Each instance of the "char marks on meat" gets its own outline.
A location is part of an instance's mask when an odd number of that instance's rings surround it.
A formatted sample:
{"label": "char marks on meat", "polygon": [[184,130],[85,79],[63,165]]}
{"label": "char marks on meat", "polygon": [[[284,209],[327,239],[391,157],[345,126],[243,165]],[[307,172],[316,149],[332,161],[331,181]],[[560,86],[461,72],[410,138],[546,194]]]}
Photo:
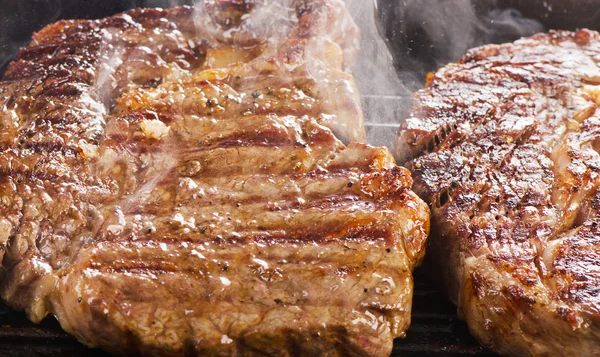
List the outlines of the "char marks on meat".
{"label": "char marks on meat", "polygon": [[523,39],[511,44],[485,46],[471,50],[456,64],[451,64],[428,77],[426,89],[415,94],[412,114],[402,125],[396,147],[398,157],[411,169],[415,181],[414,190],[432,206],[432,251],[435,261],[439,263],[449,295],[458,305],[459,314],[467,320],[471,331],[482,343],[505,355],[526,356],[597,356],[600,339],[600,214],[600,36],[597,32],[582,30],[577,32],[554,31]]}
{"label": "char marks on meat", "polygon": [[428,208],[410,189],[412,182],[408,171],[397,166],[388,150],[350,142],[365,139],[358,96],[349,67],[356,55],[358,31],[340,0],[306,0],[273,2],[223,0],[206,2],[193,8],[135,10],[102,20],[61,21],[42,29],[9,67],[0,86],[0,256],[2,263],[0,290],[3,299],[36,322],[53,313],[64,329],[86,344],[124,355],[188,356],[193,355],[329,355],[384,356],[391,352],[393,338],[403,335],[410,322],[413,268],[422,259],[428,228]]}

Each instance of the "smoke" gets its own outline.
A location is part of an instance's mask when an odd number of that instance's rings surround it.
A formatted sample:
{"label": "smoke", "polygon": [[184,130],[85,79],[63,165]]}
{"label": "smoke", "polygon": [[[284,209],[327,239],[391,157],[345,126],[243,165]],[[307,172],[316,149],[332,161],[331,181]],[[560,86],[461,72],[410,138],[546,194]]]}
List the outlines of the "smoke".
{"label": "smoke", "polygon": [[145,7],[156,7],[167,8],[186,5],[192,5],[195,3],[200,3],[204,1],[202,0],[194,0],[196,1],[188,0],[146,0],[144,4]]}
{"label": "smoke", "polygon": [[[517,9],[501,7],[507,1],[489,0],[378,0],[382,31],[388,40],[395,59],[395,64],[401,75],[404,83],[413,91],[421,88],[427,72],[433,71],[447,63],[457,61],[468,49],[490,43],[499,43],[510,42],[522,37],[545,31],[544,25],[537,20],[526,18]],[[528,1],[518,6],[527,7]],[[547,6],[544,11],[552,11]]]}
{"label": "smoke", "polygon": [[394,66],[393,58],[384,39],[379,32],[376,11],[375,2],[371,0],[345,0],[347,6],[351,15],[361,31],[360,52],[357,63],[353,70],[360,93],[367,134],[367,140],[370,144],[380,146],[389,146],[393,140],[400,121],[405,117],[412,92],[401,80]]}
{"label": "smoke", "polygon": [[[260,3],[254,3],[249,12],[238,19],[230,18],[232,13],[224,12],[225,16],[218,15],[220,6],[215,6],[214,1],[197,0],[194,2],[196,11],[194,19],[199,38],[215,38],[220,41],[229,42],[249,42],[266,40],[276,47],[289,33],[292,27],[296,25],[295,8],[292,0],[267,1]],[[169,0],[169,5],[179,5],[182,0]]]}
{"label": "smoke", "polygon": [[374,145],[391,146],[401,121],[407,116],[410,109],[412,93],[422,88],[427,72],[434,71],[448,63],[457,61],[468,49],[485,44],[508,42],[546,30],[540,22],[523,17],[519,11],[511,8],[500,8],[496,0],[345,0],[351,14],[361,30],[361,53],[354,72],[361,95],[367,130],[367,141]]}

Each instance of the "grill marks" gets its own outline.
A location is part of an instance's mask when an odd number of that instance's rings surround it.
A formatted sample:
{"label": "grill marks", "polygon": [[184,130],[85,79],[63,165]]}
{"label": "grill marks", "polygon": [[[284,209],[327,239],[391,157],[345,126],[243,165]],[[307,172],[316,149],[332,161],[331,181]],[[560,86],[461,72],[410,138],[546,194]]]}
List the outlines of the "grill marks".
{"label": "grill marks", "polygon": [[[48,28],[38,35],[38,39],[20,53],[19,61],[10,65],[0,86],[0,108],[11,117],[5,117],[3,132],[12,138],[0,143],[0,174],[10,177],[15,190],[13,203],[8,206],[2,205],[2,212],[19,211],[19,222],[13,221],[8,231],[13,231],[2,244],[8,254],[2,262],[8,273],[7,281],[18,275],[28,276],[25,280],[15,282],[13,286],[4,290],[4,297],[14,298],[18,306],[23,306],[34,291],[24,288],[49,269],[60,267],[69,261],[65,257],[78,250],[81,245],[79,229],[87,223],[81,219],[84,204],[72,201],[74,197],[80,198],[83,186],[89,185],[88,194],[95,191],[86,174],[81,172],[82,165],[77,148],[79,142],[94,140],[99,134],[103,126],[102,112],[94,99],[89,94],[94,77],[94,64],[97,58],[101,36],[95,31],[77,35],[80,28],[75,21],[68,23],[77,29],[73,31],[66,30],[64,21]],[[58,234],[54,236],[46,220],[52,220],[60,232],[62,225],[71,225],[70,234],[66,237]],[[30,308],[31,316],[45,315],[44,308],[38,304]],[[61,35],[44,38],[44,31]],[[40,263],[43,271],[35,267]],[[11,214],[5,217],[15,217]]]}
{"label": "grill marks", "polygon": [[600,280],[600,234],[597,218],[587,221],[580,229],[571,232],[553,248],[554,252],[553,270],[550,277],[559,289],[558,293],[564,301],[572,301],[582,306],[584,311],[592,315],[596,315],[600,312],[598,284]]}
{"label": "grill marks", "polygon": [[[319,325],[329,327],[347,319],[356,321],[353,325],[360,337],[369,326],[360,320],[362,314],[356,311],[348,312],[348,305],[375,307],[369,310],[377,314],[377,306],[395,306],[408,298],[404,291],[394,290],[386,295],[376,293],[389,288],[389,279],[398,282],[408,279],[405,261],[394,252],[385,253],[384,246],[363,242],[349,242],[345,245],[309,246],[290,255],[285,251],[294,250],[293,245],[283,244],[284,249],[267,251],[258,244],[224,247],[217,244],[199,245],[191,244],[170,246],[168,251],[161,252],[158,248],[137,243],[124,243],[121,250],[117,246],[101,247],[94,254],[92,261],[115,262],[111,266],[97,265],[83,270],[92,277],[93,287],[120,294],[125,301],[136,300],[151,291],[150,281],[163,282],[168,291],[160,293],[164,306],[173,306],[173,321],[189,321],[194,335],[205,334],[215,328],[228,331],[228,336],[235,336],[237,329],[253,331],[246,339],[252,339],[252,335],[258,334],[264,339],[273,334],[280,335],[283,328],[304,330],[307,326]],[[134,331],[144,326],[145,316],[155,312],[142,304],[120,306],[122,313],[132,317],[122,321],[135,327]],[[196,252],[183,263],[176,273],[165,263],[180,255],[187,256],[190,251]],[[360,272],[376,270],[381,277],[366,277]],[[83,302],[88,301],[88,294],[93,295],[93,290],[80,291]],[[290,321],[282,321],[278,312],[281,308],[290,312],[285,315]],[[229,311],[227,314],[215,314],[209,318],[205,311]],[[166,331],[159,328],[152,332],[160,339]],[[394,330],[406,327],[398,320],[391,326]],[[346,256],[344,268],[339,266],[339,256]],[[228,313],[237,316],[232,325]],[[338,284],[341,275],[348,284]],[[171,331],[182,331],[171,323]],[[264,327],[257,319],[269,321]],[[302,306],[302,311],[297,311],[294,306]],[[152,294],[141,301],[151,300]],[[334,295],[329,291],[336,286]],[[190,299],[180,299],[184,294]],[[249,303],[257,300],[262,303]]]}
{"label": "grill marks", "polygon": [[[291,115],[299,117],[303,115],[315,115],[320,113],[320,106],[315,99],[291,83],[286,83],[284,77],[278,87],[273,87],[274,83],[264,83],[265,87],[261,87],[261,82],[243,86],[236,82],[239,76],[252,69],[239,64],[238,68],[232,68],[227,71],[207,69],[198,73],[183,82],[167,82],[155,88],[146,89],[142,91],[138,90],[126,93],[118,99],[117,114],[124,114],[134,112],[142,109],[151,109],[160,113],[177,114],[183,115],[188,114],[233,119],[240,116],[257,115],[275,113],[282,116]],[[274,73],[274,77],[282,74]]]}
{"label": "grill marks", "polygon": [[[293,150],[302,149],[318,151],[341,147],[341,143],[337,142],[329,130],[307,117],[299,118],[292,116],[279,116],[273,113],[265,115],[242,117],[237,120],[231,119],[217,119],[192,115],[180,116],[171,116],[161,115],[148,111],[146,115],[140,114],[131,115],[112,119],[106,127],[106,145],[113,147],[122,147],[132,152],[154,152],[162,150],[175,150],[191,152],[198,151],[206,151],[236,147],[245,148],[278,148],[293,155]],[[144,133],[141,127],[143,120],[160,120],[168,126],[172,137],[158,141]],[[146,144],[140,146],[140,141]]]}
{"label": "grill marks", "polygon": [[[280,303],[273,301],[279,296],[284,304],[318,303],[329,292],[316,290],[302,296],[302,286],[309,290],[313,285],[307,282],[317,278],[324,284],[335,284],[340,276],[344,276],[355,282],[347,285],[350,289],[362,292],[351,297],[361,299],[375,295],[365,294],[363,286],[355,286],[360,280],[360,271],[366,268],[374,269],[376,263],[382,277],[372,281],[373,285],[367,285],[367,289],[371,288],[385,280],[384,276],[395,277],[402,276],[402,269],[409,269],[406,259],[399,259],[398,265],[392,261],[398,258],[397,252],[386,253],[381,242],[367,242],[358,240],[349,242],[344,246],[334,244],[308,247],[291,255],[277,251],[270,253],[262,251],[260,242],[237,246],[222,242],[212,242],[208,244],[198,244],[194,242],[178,242],[163,250],[160,245],[141,241],[119,243],[108,245],[103,244],[98,247],[85,270],[87,274],[97,275],[110,279],[118,279],[121,274],[131,277],[131,281],[154,275],[163,275],[165,280],[170,279],[182,280],[189,279],[197,280],[194,285],[206,281],[217,286],[207,286],[189,292],[192,298],[181,302],[185,304],[195,304],[207,301],[223,301],[222,295],[229,295],[231,290],[222,288],[228,284],[249,284],[248,290],[252,291],[252,285],[257,283],[271,285],[273,298],[265,301],[269,305],[273,306]],[[339,267],[339,255],[350,253],[354,256],[348,257],[344,267]],[[292,284],[286,284],[285,276],[295,276],[299,279]],[[397,295],[381,298],[391,305]],[[177,265],[173,265],[173,256],[184,258]],[[293,250],[293,243],[279,242],[279,244]],[[289,290],[287,295],[279,295],[278,289]],[[342,305],[344,300],[339,299],[331,305]],[[210,292],[216,295],[207,299],[206,294]],[[237,290],[244,292],[244,288],[238,285]],[[221,278],[228,278],[224,284]],[[380,249],[385,253],[374,252]],[[193,298],[202,296],[198,301]],[[305,300],[300,302],[292,300]]]}
{"label": "grill marks", "polygon": [[[352,238],[356,235],[350,231],[365,232],[362,239],[368,239],[366,234],[371,229],[364,229],[365,226],[371,226],[391,213],[384,210],[391,209],[390,204],[377,204],[361,202],[356,197],[345,200],[339,199],[329,199],[315,200],[310,204],[288,207],[294,203],[281,202],[246,204],[240,207],[230,206],[217,208],[209,206],[183,208],[178,212],[164,218],[155,218],[156,233],[152,233],[146,236],[161,238],[161,232],[180,233],[185,237],[196,237],[200,240],[229,235],[242,237],[249,231],[265,238],[273,236],[275,241],[281,241],[287,235],[290,240],[302,242],[302,237],[306,237],[306,242],[315,242],[321,240]],[[375,240],[389,237],[390,233],[386,233],[381,236],[374,235],[370,238]],[[258,216],[254,215],[256,211],[265,212]],[[311,223],[310,228],[305,225],[309,219]]]}
{"label": "grill marks", "polygon": [[[89,96],[90,86],[94,79],[94,64],[97,58],[101,39],[100,33],[93,31],[81,33],[76,30],[81,30],[76,22],[60,22],[44,31],[62,35],[44,39],[44,34],[40,33],[38,42],[32,44],[20,52],[20,61],[12,63],[6,72],[2,86],[11,86],[23,80],[31,81],[17,97],[8,97],[4,103],[7,109],[14,109],[14,123],[17,127],[14,140],[0,147],[1,155],[16,155],[29,164],[29,170],[21,171],[20,175],[26,177],[39,176],[46,177],[55,176],[50,172],[42,172],[39,168],[48,167],[52,172],[52,165],[43,164],[53,160],[73,165],[78,165],[77,145],[79,140],[91,140],[98,135],[103,123],[100,113],[95,112],[99,105]],[[79,180],[76,173],[68,169],[59,176],[68,181],[75,182]],[[74,26],[67,32],[65,26]]]}
{"label": "grill marks", "polygon": [[[370,226],[375,222],[389,222],[395,213],[393,202],[401,202],[402,194],[411,185],[403,172],[380,171],[357,165],[353,169],[330,173],[326,162],[319,170],[281,176],[271,170],[269,174],[257,174],[244,175],[242,170],[238,170],[233,177],[207,175],[201,172],[197,178],[181,177],[177,179],[167,176],[156,184],[152,191],[121,204],[127,222],[135,222],[134,216],[141,215],[141,222],[133,231],[123,231],[124,239],[137,239],[136,236],[143,236],[147,239],[161,239],[165,235],[181,234],[183,239],[211,240],[215,237],[227,237],[234,231],[233,237],[250,234],[277,241],[285,239],[313,242],[321,235],[323,239],[354,239],[353,235],[345,232],[344,227],[357,227],[359,232],[364,225]],[[385,235],[372,235],[372,239],[391,238],[388,231]],[[337,158],[338,162],[344,160],[350,164],[355,164],[351,155],[345,159]],[[390,178],[383,182],[378,176],[382,173]],[[306,222],[311,222],[310,227],[307,233]],[[367,233],[361,233],[362,239],[368,237]],[[411,195],[403,198],[410,201]],[[371,203],[372,197],[379,200]],[[339,156],[345,156],[343,150]]]}
{"label": "grill marks", "polygon": [[[140,160],[134,158],[124,160],[126,172],[136,172],[138,191],[147,184],[153,192],[140,196],[135,192],[133,200],[128,198],[124,212],[129,221],[133,220],[131,215],[143,215],[153,227],[145,239],[159,239],[179,232],[183,239],[211,240],[215,237],[227,237],[230,232],[240,235],[263,240],[313,242],[319,238],[352,239],[358,237],[367,238],[367,233],[344,233],[343,226],[356,221],[355,231],[362,232],[361,224],[370,225],[381,210],[392,209],[390,200],[411,186],[404,170],[387,171],[394,163],[387,151],[354,144],[345,148],[328,130],[309,118],[299,118],[271,113],[267,115],[216,119],[192,115],[174,115],[165,120],[163,115],[146,110],[142,113],[111,119],[106,128],[108,140],[100,147],[99,171],[103,171],[102,166],[114,167],[114,161],[103,161],[103,150],[110,150],[126,157],[131,153],[141,152]],[[145,138],[138,127],[145,118],[159,118],[170,127],[169,135],[157,141]],[[296,237],[297,233],[305,230],[306,222],[310,222],[315,230]],[[159,174],[165,160],[172,161],[167,173]],[[125,230],[122,235],[126,239],[135,239],[136,232]],[[374,235],[372,239],[391,239],[388,232],[382,235]],[[173,224],[171,217],[179,214],[179,223]],[[393,219],[384,215],[377,219],[384,221]],[[265,145],[270,141],[287,145]],[[374,198],[382,201],[376,204],[369,203]],[[383,174],[388,180],[382,180],[376,174]],[[170,218],[153,220],[153,216]],[[268,141],[255,142],[246,138]],[[263,212],[256,218],[255,212]],[[119,135],[118,140],[112,133]]]}
{"label": "grill marks", "polygon": [[[330,244],[343,244],[350,242],[380,241],[387,246],[393,246],[397,227],[381,224],[376,219],[390,219],[389,214],[376,214],[369,217],[350,210],[346,205],[335,208],[326,207],[321,211],[309,208],[294,214],[294,218],[289,224],[285,221],[285,211],[267,213],[264,218],[252,220],[250,216],[241,221],[241,214],[229,214],[224,220],[203,221],[181,222],[181,217],[194,217],[181,215],[153,221],[151,230],[142,225],[137,232],[125,229],[117,239],[107,233],[107,243],[118,244],[125,242],[134,242],[169,250],[169,246],[185,243],[210,243],[223,245],[222,249],[227,249],[229,244],[240,245],[255,243],[272,245],[295,244],[294,250],[303,250],[305,245]],[[299,230],[301,218],[313,219],[314,223],[311,227]],[[377,207],[368,207],[358,205],[349,208],[365,209],[365,213],[372,213]],[[342,220],[349,218],[356,220],[349,224]],[[207,211],[199,210],[198,217]],[[398,250],[403,253],[403,247],[399,246]],[[383,210],[392,208],[383,206]]]}

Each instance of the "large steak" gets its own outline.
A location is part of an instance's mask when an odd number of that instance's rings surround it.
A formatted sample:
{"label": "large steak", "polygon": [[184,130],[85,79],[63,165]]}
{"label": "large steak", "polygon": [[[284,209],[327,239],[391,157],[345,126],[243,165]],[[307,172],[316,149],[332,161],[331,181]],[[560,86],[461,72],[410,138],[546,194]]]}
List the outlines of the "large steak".
{"label": "large steak", "polygon": [[588,356],[600,354],[600,90],[600,35],[595,32],[582,30],[575,33],[558,31],[538,35],[509,44],[484,46],[469,51],[459,63],[449,65],[429,77],[426,89],[416,94],[412,114],[402,125],[397,147],[397,155],[411,170],[415,178],[415,191],[432,205],[432,260],[438,264],[450,296],[458,305],[459,314],[467,320],[471,331],[482,343],[505,355]]}
{"label": "large steak", "polygon": [[390,353],[394,337],[402,336],[410,322],[413,268],[422,259],[428,228],[428,208],[410,189],[412,181],[407,170],[397,167],[388,150],[347,142],[365,139],[358,96],[349,68],[356,53],[357,30],[340,0],[259,1],[204,1],[196,8],[137,10],[98,21],[61,21],[42,29],[9,67],[0,86],[0,220],[1,295],[12,308],[25,310],[33,322],[53,313],[64,329],[86,344],[126,355],[186,356],[225,355],[330,355],[383,356]]}

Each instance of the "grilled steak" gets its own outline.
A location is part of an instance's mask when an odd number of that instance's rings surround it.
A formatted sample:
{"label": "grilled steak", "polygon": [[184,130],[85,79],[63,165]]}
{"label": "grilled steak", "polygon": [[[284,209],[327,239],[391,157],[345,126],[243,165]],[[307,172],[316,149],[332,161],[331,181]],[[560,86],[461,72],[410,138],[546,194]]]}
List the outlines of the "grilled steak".
{"label": "grilled steak", "polygon": [[390,353],[394,337],[402,336],[410,323],[413,267],[422,259],[428,228],[428,207],[410,189],[412,181],[407,170],[396,166],[388,150],[345,141],[364,139],[359,100],[349,68],[356,53],[357,30],[340,0],[306,0],[275,2],[222,0],[206,2],[196,8],[136,10],[98,21],[61,21],[42,29],[9,67],[0,86],[0,255],[2,259],[1,294],[11,307],[25,310],[32,321],[38,322],[51,313],[64,329],[86,344],[120,354],[165,356],[192,355],[330,355],[383,356]]}
{"label": "grilled steak", "polygon": [[426,89],[415,94],[412,115],[402,124],[396,154],[412,171],[415,181],[414,190],[432,206],[432,259],[439,264],[449,295],[458,305],[459,315],[466,319],[473,334],[484,344],[505,355],[523,355],[574,356],[597,355],[600,341],[600,216],[600,112],[598,108],[600,101],[600,35],[595,32],[583,30],[575,33],[556,31],[523,39],[511,44],[485,46],[469,51],[458,64],[451,64],[429,76]]}

